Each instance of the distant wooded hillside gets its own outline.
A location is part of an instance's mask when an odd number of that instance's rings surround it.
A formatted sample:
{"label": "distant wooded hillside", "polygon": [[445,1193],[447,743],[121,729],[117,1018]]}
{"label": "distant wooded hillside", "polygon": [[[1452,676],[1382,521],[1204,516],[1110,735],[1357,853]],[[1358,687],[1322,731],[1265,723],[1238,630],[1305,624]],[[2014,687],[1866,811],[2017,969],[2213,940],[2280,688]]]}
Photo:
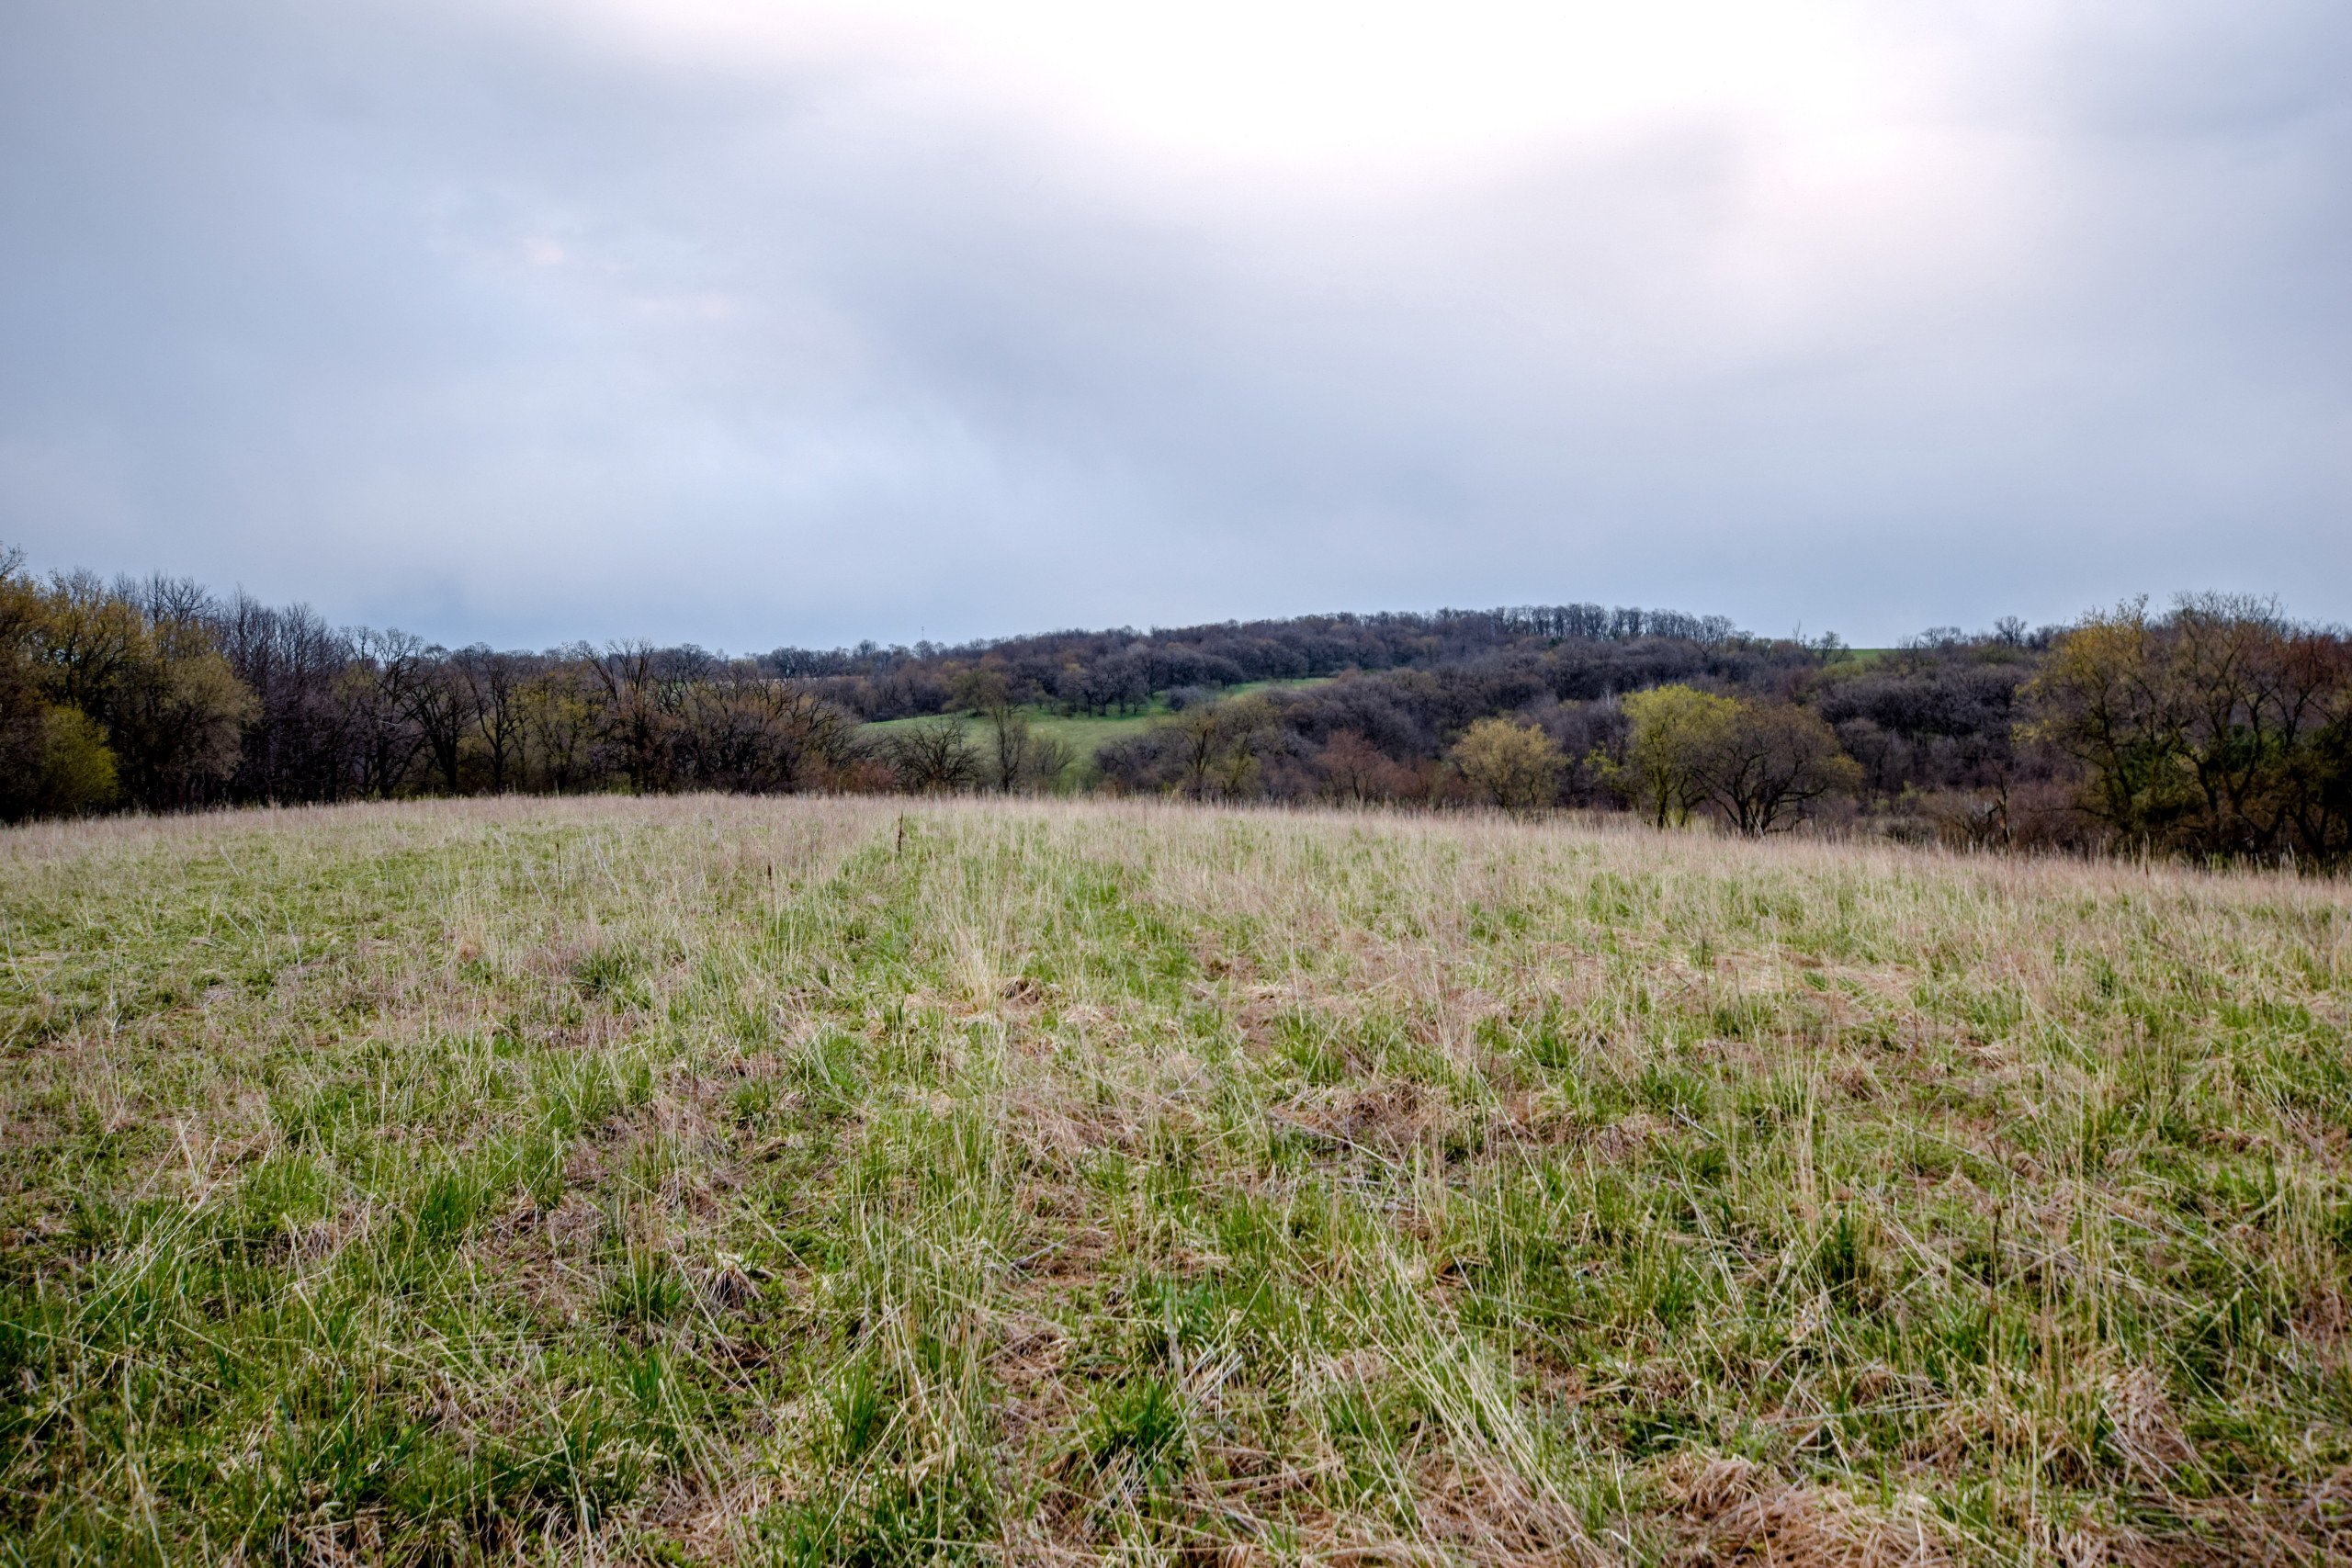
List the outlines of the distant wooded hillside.
{"label": "distant wooded hillside", "polygon": [[1899,649],[1858,655],[1837,640],[1756,637],[1722,617],[1586,604],[1302,617],[1171,628],[1057,632],[982,642],[724,655],[636,641],[534,651],[444,648],[396,631],[332,627],[307,606],[273,606],[182,580],[30,574],[12,552],[0,557],[0,815],[10,820],[101,810],[521,792],[1098,790],[1204,798],[1636,810],[1660,823],[1711,819],[1755,835],[1811,824],[1987,847],[2135,848],[2328,864],[2352,850],[2352,645],[2341,630],[2291,623],[2267,602],[2206,594],[2155,614],[2138,602],[2059,627],[1933,628]]}

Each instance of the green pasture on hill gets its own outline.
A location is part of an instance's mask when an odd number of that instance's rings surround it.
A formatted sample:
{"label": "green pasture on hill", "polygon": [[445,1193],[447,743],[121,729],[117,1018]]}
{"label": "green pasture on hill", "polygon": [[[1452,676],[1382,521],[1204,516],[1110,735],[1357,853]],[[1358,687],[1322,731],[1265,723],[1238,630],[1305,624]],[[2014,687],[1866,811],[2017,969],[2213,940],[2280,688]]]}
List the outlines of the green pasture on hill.
{"label": "green pasture on hill", "polygon": [[0,834],[0,1562],[236,1563],[2034,1564],[2346,1562],[2352,1539],[2352,888],[2339,881],[1660,833],[1617,822],[1211,809],[1107,801],[514,797],[59,824]]}
{"label": "green pasture on hill", "polygon": [[[1091,771],[1093,753],[1106,743],[1137,735],[1168,714],[1164,705],[1157,705],[1146,713],[1116,716],[1061,715],[1035,705],[1021,709],[1034,735],[1064,741],[1073,749],[1080,775]],[[860,725],[859,735],[880,739],[903,728],[935,721],[924,718],[903,718]],[[961,716],[967,736],[978,745],[988,733],[985,721],[972,715]]]}
{"label": "green pasture on hill", "polygon": [[[1137,735],[1170,714],[1164,694],[1158,694],[1142,712],[1104,716],[1059,714],[1046,706],[1033,705],[1019,709],[1035,735],[1067,742],[1075,753],[1080,776],[1091,773],[1093,753],[1103,745]],[[1326,683],[1328,676],[1288,681],[1269,681],[1243,683],[1226,689],[1221,694],[1228,698],[1281,687],[1306,687]],[[859,727],[859,734],[883,739],[902,727],[927,722],[922,718],[904,718],[869,723]],[[986,728],[985,721],[966,714],[966,729],[977,744]]]}

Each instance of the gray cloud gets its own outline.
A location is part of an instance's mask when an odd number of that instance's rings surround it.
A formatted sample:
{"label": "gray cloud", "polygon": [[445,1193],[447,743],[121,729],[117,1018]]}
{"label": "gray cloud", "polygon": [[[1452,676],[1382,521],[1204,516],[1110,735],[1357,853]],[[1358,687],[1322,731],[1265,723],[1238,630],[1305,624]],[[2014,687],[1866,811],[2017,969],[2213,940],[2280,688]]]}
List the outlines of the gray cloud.
{"label": "gray cloud", "polygon": [[1866,202],[1807,185],[1781,130],[1729,108],[1601,141],[1532,147],[1453,179],[1328,190],[1293,174],[1206,178],[1091,141],[1043,115],[929,97],[888,60],[650,57],[531,15],[423,7],[94,6],[26,0],[0,29],[0,529],[46,563],[174,570],[444,637],[530,643],[638,632],[739,647],[1301,611],[1589,597],[1678,605],[1883,641],[1930,622],[2058,616],[2127,592],[2209,585],[2278,592],[2305,615],[2352,618],[2352,23],[2325,4],[2143,6],[2128,25],[2059,7],[2028,40],[1946,39],[1954,85]]}

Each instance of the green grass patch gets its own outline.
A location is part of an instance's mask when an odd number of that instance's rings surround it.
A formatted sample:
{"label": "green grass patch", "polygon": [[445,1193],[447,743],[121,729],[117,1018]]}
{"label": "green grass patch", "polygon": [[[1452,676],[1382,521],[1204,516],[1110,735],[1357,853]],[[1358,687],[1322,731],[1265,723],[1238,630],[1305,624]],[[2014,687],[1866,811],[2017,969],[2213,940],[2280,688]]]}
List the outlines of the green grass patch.
{"label": "green grass patch", "polygon": [[[1093,754],[1103,745],[1135,737],[1170,715],[1165,694],[1156,694],[1141,711],[1104,715],[1068,715],[1043,705],[1027,705],[1019,710],[1037,738],[1063,741],[1074,750],[1080,774],[1091,772]],[[1220,693],[1228,699],[1270,689],[1314,686],[1327,682],[1328,677],[1243,682]],[[883,740],[900,728],[928,721],[918,717],[871,722],[858,727],[862,737]],[[987,730],[983,720],[969,715],[963,716],[967,736],[978,745]]]}

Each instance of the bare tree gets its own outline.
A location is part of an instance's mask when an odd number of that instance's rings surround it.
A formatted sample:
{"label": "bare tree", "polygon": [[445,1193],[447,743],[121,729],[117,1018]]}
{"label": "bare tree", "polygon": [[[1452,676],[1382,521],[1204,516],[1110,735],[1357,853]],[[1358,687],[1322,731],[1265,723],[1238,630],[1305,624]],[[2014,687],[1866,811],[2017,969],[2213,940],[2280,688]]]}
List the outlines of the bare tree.
{"label": "bare tree", "polygon": [[1862,778],[1859,765],[1842,753],[1834,732],[1817,715],[1787,704],[1761,704],[1741,701],[1728,718],[1698,740],[1690,760],[1691,780],[1699,794],[1743,835],[1760,836],[1792,827],[1813,803],[1831,794],[1854,789]]}
{"label": "bare tree", "polygon": [[472,738],[479,740],[490,793],[504,794],[513,784],[523,756],[525,720],[520,694],[527,669],[527,659],[477,644],[458,651],[450,660],[454,676],[465,686],[465,707],[471,716]]}
{"label": "bare tree", "polygon": [[477,705],[481,694],[456,660],[436,645],[424,650],[416,677],[410,689],[410,711],[446,795],[461,794],[461,766],[463,747],[480,717]]}
{"label": "bare tree", "polygon": [[590,665],[605,689],[605,737],[630,786],[639,793],[650,793],[665,784],[670,773],[668,750],[673,717],[662,689],[663,671],[659,652],[650,642],[636,639],[612,643]]}
{"label": "bare tree", "polygon": [[560,658],[527,680],[518,698],[526,738],[525,766],[537,783],[560,794],[587,788],[598,778],[594,753],[605,728],[605,687],[594,672],[593,657],[583,649]]}
{"label": "bare tree", "polygon": [[338,681],[340,701],[356,741],[358,784],[362,792],[385,798],[403,788],[424,740],[414,720],[415,691],[427,676],[426,649],[421,638],[395,630],[378,632],[362,628],[351,634],[353,656]]}
{"label": "bare tree", "polygon": [[805,688],[770,675],[752,660],[738,660],[715,670],[687,687],[679,715],[678,745],[687,773],[696,784],[747,793],[789,792],[833,775],[849,759],[854,719]]}
{"label": "bare tree", "polygon": [[1078,761],[1077,749],[1067,740],[1052,736],[1035,736],[1031,741],[1025,763],[1027,778],[1032,787],[1044,793],[1057,793],[1063,788]]}
{"label": "bare tree", "polygon": [[945,793],[970,788],[981,777],[981,756],[967,736],[964,720],[959,716],[913,721],[894,729],[883,746],[883,757],[902,788],[916,793]]}
{"label": "bare tree", "polygon": [[1165,733],[1170,738],[1183,792],[1197,799],[1206,797],[1221,753],[1227,743],[1227,726],[1216,703],[1201,703],[1188,706],[1167,725]]}
{"label": "bare tree", "polygon": [[1007,794],[1019,787],[1030,773],[1034,738],[1029,719],[1012,701],[1012,682],[1001,670],[985,667],[966,671],[955,683],[956,701],[981,721],[984,730],[982,762],[989,786]]}

